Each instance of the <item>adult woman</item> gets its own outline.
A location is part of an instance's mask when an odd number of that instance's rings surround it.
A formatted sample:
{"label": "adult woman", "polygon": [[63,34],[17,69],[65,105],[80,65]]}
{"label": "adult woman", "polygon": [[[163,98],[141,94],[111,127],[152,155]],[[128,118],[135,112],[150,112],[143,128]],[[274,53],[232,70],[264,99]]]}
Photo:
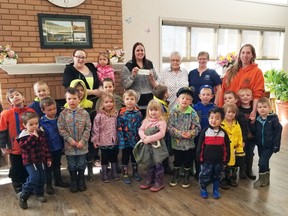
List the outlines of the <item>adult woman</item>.
{"label": "adult woman", "polygon": [[80,49],[76,49],[73,53],[73,63],[66,65],[63,76],[63,85],[65,88],[69,87],[72,80],[79,79],[83,80],[86,86],[87,90],[88,98],[93,101],[94,105],[95,104],[95,100],[91,99],[97,97],[102,93],[98,89],[100,85],[97,74],[97,70],[93,64],[91,63],[86,63],[86,53],[84,50]]}
{"label": "adult woman", "polygon": [[210,85],[213,89],[214,87],[215,96],[214,101],[215,105],[218,105],[221,92],[221,81],[220,77],[216,71],[207,67],[207,63],[209,60],[209,53],[204,51],[200,51],[202,52],[199,52],[198,57],[197,56],[199,67],[189,72],[188,78],[189,82],[189,86],[193,86],[195,88],[193,100],[193,104],[196,104],[199,100],[200,102],[199,96],[198,96],[200,92],[199,91],[201,86],[204,85]]}
{"label": "adult woman", "polygon": [[170,103],[169,104],[169,109],[170,109],[175,105],[177,97],[176,96],[177,91],[182,87],[188,87],[189,83],[188,82],[188,71],[185,69],[180,67],[181,61],[181,56],[179,52],[175,51],[173,51],[170,55],[170,67],[167,68],[162,71],[159,76],[159,82],[164,85],[167,86],[169,94],[169,98],[168,99]]}
{"label": "adult woman", "polygon": [[121,75],[122,75],[121,79],[122,85],[124,89],[132,89],[136,91],[139,95],[138,105],[144,118],[146,108],[149,102],[153,98],[152,89],[157,85],[156,81],[157,79],[157,75],[152,62],[146,58],[144,45],[140,42],[136,42],[133,46],[132,53],[132,60],[128,61],[123,68]]}
{"label": "adult woman", "polygon": [[[255,49],[251,44],[246,44],[240,49],[236,63],[227,71],[223,79],[222,88],[223,93],[228,90],[231,90],[237,93],[240,89],[244,88],[248,88],[252,90],[253,96],[253,109],[250,115],[250,119],[255,119],[256,113],[256,104],[259,98],[263,97],[264,91],[264,79],[262,71],[258,67],[258,65],[254,63],[256,58],[256,54]],[[220,105],[223,105],[223,95],[221,95]]]}

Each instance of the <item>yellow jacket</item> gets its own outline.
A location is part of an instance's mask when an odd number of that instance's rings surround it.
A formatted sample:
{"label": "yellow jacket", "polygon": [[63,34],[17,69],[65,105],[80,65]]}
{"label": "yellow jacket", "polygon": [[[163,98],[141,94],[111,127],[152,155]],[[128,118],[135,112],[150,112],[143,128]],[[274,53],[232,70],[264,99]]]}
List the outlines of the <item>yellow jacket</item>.
{"label": "yellow jacket", "polygon": [[243,140],[241,128],[239,123],[235,120],[233,120],[231,127],[225,119],[221,124],[221,127],[225,130],[229,137],[230,141],[230,159],[228,163],[226,164],[229,166],[234,166],[236,161],[236,156],[245,156],[245,154],[243,148]]}

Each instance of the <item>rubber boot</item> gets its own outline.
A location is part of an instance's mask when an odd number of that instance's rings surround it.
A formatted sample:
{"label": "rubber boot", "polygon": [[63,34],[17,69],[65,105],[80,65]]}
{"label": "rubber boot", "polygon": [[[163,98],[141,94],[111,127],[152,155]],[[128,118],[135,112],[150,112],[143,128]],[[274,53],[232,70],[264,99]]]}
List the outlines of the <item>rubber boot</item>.
{"label": "rubber boot", "polygon": [[263,173],[259,173],[259,177],[258,180],[253,183],[254,188],[263,187],[261,186],[266,186],[267,184],[267,172]]}
{"label": "rubber boot", "polygon": [[93,170],[93,161],[89,161],[87,162],[88,176],[88,181],[90,182],[94,181]]}
{"label": "rubber boot", "polygon": [[54,181],[54,185],[58,187],[65,188],[69,187],[69,184],[68,183],[63,181],[61,174],[61,172],[60,167],[58,168],[53,170],[54,177],[55,183]]}
{"label": "rubber boot", "polygon": [[124,183],[127,184],[131,184],[132,182],[132,181],[128,174],[128,166],[126,165],[122,165],[123,180]]}
{"label": "rubber boot", "polygon": [[155,181],[154,185],[150,188],[150,191],[155,192],[157,192],[163,188],[164,188],[164,180],[163,182],[164,174],[164,169],[162,164],[156,164],[155,175]]}
{"label": "rubber boot", "polygon": [[73,170],[75,171],[69,171],[70,175],[70,180],[71,178],[70,185],[70,192],[74,193],[77,192],[78,192],[77,176],[77,170]]}
{"label": "rubber boot", "polygon": [[19,181],[12,181],[12,185],[14,189],[14,190],[17,194],[22,191],[22,183]]}
{"label": "rubber boot", "polygon": [[180,179],[180,173],[179,175],[180,169],[180,167],[174,167],[173,172],[173,174],[174,172],[173,177],[169,184],[173,187],[177,185]]}
{"label": "rubber boot", "polygon": [[200,191],[200,195],[203,199],[207,199],[208,197],[208,195],[207,188],[203,186],[202,188],[202,185]]}
{"label": "rubber boot", "polygon": [[238,167],[231,167],[232,173],[230,179],[230,186],[235,187],[239,186],[238,185],[237,181],[237,177]]}
{"label": "rubber boot", "polygon": [[110,183],[109,178],[107,174],[108,165],[101,165],[101,169],[102,181],[105,183],[109,183],[109,181]]}
{"label": "rubber boot", "polygon": [[220,181],[220,187],[225,190],[228,190],[230,187],[230,179],[232,175],[231,173],[232,171],[231,172],[231,167],[227,166],[226,166],[223,172],[223,177]]}
{"label": "rubber boot", "polygon": [[237,157],[236,155],[236,161],[238,162],[236,162],[239,166],[239,178],[241,179],[245,179],[247,178],[246,173],[246,168],[245,157]]}
{"label": "rubber boot", "polygon": [[29,194],[29,193],[20,192],[19,197],[19,206],[23,209],[27,209],[28,207],[27,201],[30,195]]}
{"label": "rubber boot", "polygon": [[246,174],[248,178],[252,180],[256,180],[256,176],[253,172],[252,170],[253,164],[253,156],[251,157],[246,157]]}
{"label": "rubber boot", "polygon": [[165,160],[164,159],[162,163],[164,168],[164,173],[169,175],[173,175],[173,169],[170,167],[169,162],[169,158],[168,156]]}
{"label": "rubber boot", "polygon": [[120,178],[117,172],[117,164],[115,163],[111,163],[111,175],[112,179],[116,180],[116,181],[120,179]]}
{"label": "rubber boot", "polygon": [[140,185],[140,188],[143,189],[147,189],[153,186],[154,184],[155,176],[155,172],[156,166],[153,166],[149,168],[146,174],[145,178],[144,183]]}
{"label": "rubber boot", "polygon": [[137,181],[141,181],[142,179],[138,172],[138,164],[136,163],[132,163],[132,171],[133,173],[132,174],[133,178]]}
{"label": "rubber boot", "polygon": [[220,181],[221,180],[215,180],[213,183],[213,198],[215,199],[219,199],[220,197],[219,189]]}
{"label": "rubber boot", "polygon": [[87,186],[86,186],[84,174],[85,170],[81,169],[79,169],[78,172],[78,177],[77,181],[78,183],[78,187],[79,191],[85,191],[87,190]]}
{"label": "rubber boot", "polygon": [[190,187],[190,170],[192,169],[188,168],[184,168],[184,179],[182,185],[183,188],[187,188]]}

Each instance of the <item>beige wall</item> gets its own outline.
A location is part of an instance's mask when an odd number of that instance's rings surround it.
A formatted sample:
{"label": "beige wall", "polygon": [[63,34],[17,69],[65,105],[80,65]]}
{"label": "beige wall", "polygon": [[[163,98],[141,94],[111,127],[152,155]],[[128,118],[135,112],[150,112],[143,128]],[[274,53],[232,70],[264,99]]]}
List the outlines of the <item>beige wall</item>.
{"label": "beige wall", "polygon": [[[288,7],[268,5],[256,3],[245,2],[234,0],[144,0],[123,0],[123,23],[124,47],[130,57],[133,44],[137,41],[142,42],[145,46],[148,58],[152,60],[157,70],[160,70],[161,61],[160,44],[160,18],[172,18],[177,20],[181,20],[197,22],[214,23],[220,23],[247,25],[254,25],[274,27],[288,27]],[[283,63],[283,68],[288,69],[288,35],[286,31],[285,36],[285,41]],[[131,23],[129,23],[125,20],[131,17]],[[150,33],[145,32],[149,27]]]}

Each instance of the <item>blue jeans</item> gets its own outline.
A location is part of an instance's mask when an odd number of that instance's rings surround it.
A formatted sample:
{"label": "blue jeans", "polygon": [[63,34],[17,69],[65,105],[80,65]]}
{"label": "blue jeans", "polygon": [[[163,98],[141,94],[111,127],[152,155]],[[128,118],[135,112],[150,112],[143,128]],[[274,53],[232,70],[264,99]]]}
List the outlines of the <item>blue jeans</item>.
{"label": "blue jeans", "polygon": [[30,194],[34,193],[37,196],[43,196],[44,194],[44,190],[45,180],[46,176],[45,175],[46,173],[44,164],[27,164],[25,167],[29,175],[26,181],[23,185],[22,188],[22,192],[26,194]]}
{"label": "blue jeans", "polygon": [[221,175],[223,168],[223,164],[221,163],[213,164],[207,163],[203,163],[205,164],[201,164],[201,170],[199,176],[199,182],[201,187],[206,187],[208,186],[210,182],[219,181],[220,181]]}
{"label": "blue jeans", "polygon": [[264,148],[260,146],[258,146],[259,161],[258,163],[259,169],[259,173],[264,173],[270,170],[269,165],[269,161],[273,153],[273,148]]}
{"label": "blue jeans", "polygon": [[84,155],[66,155],[67,160],[68,164],[68,170],[71,171],[81,170],[85,170],[86,166],[86,154],[82,154]]}

